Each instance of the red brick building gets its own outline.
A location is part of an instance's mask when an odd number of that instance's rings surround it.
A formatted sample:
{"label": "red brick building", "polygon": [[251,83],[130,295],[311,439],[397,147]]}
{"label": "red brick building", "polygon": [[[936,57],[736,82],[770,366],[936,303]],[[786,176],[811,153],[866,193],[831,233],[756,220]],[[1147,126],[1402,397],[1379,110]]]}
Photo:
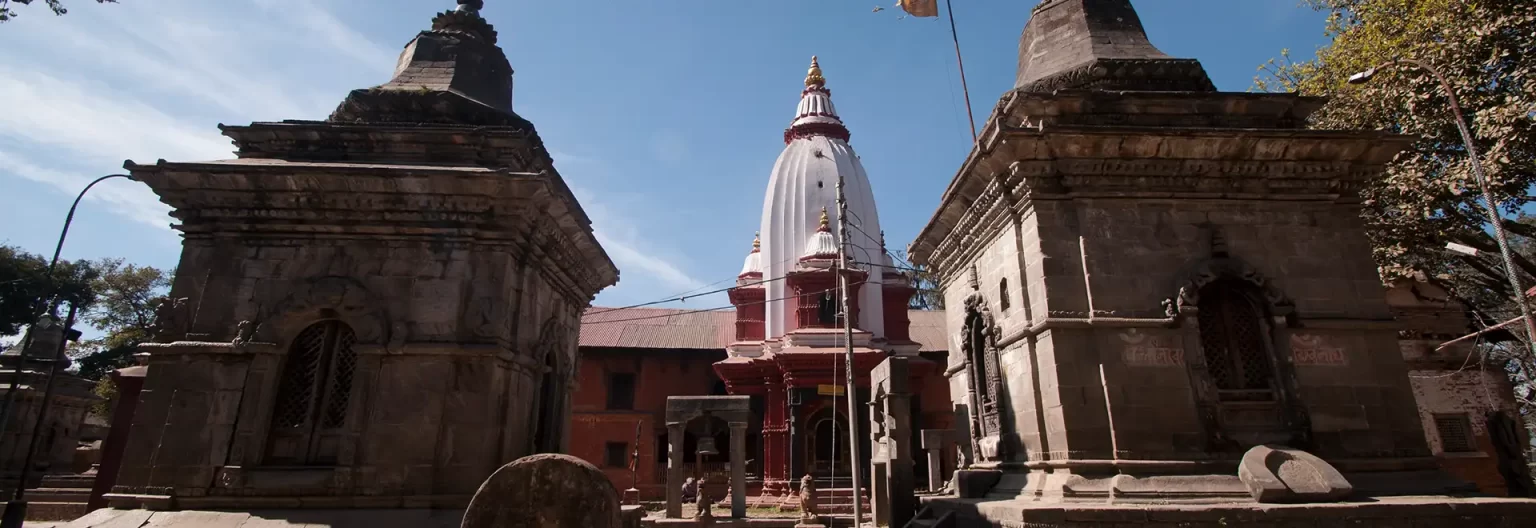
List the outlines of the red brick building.
{"label": "red brick building", "polygon": [[[570,453],[603,468],[619,491],[631,487],[632,477],[628,465],[639,427],[639,461],[634,478],[644,500],[661,500],[664,496],[666,445],[663,420],[666,397],[676,395],[722,395],[728,390],[711,365],[727,358],[726,348],[735,339],[735,313],[643,308],[616,310],[594,306],[585,314],[581,328],[577,386],[572,396],[573,408],[570,427]],[[952,422],[946,383],[939,379],[922,383],[914,429],[949,428]],[[911,338],[920,344],[919,355],[942,365],[945,355],[943,312],[910,311]],[[749,495],[756,495],[761,484],[763,397],[753,395],[754,421],[749,425],[748,454]],[[726,458],[723,454],[706,461],[705,472],[724,470]],[[685,464],[695,464],[695,444],[691,437],[685,446]],[[723,451],[730,443],[723,440],[716,443]],[[946,472],[954,468],[950,459],[945,466]]]}

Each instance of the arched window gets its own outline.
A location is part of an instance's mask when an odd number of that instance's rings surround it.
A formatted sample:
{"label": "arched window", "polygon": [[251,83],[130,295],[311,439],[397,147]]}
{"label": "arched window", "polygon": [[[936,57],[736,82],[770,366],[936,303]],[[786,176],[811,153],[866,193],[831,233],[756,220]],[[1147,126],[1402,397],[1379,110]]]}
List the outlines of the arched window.
{"label": "arched window", "polygon": [[825,327],[841,326],[838,315],[839,308],[837,299],[832,292],[828,291],[823,293],[818,302],[817,312],[818,316],[818,322]]}
{"label": "arched window", "polygon": [[1275,389],[1273,366],[1269,358],[1264,310],[1245,283],[1229,279],[1216,281],[1201,288],[1199,295],[1199,325],[1202,345],[1208,369],[1217,389],[1226,393],[1222,399],[1233,399],[1241,393],[1256,396]]}
{"label": "arched window", "polygon": [[1008,282],[1006,277],[1000,279],[999,286],[999,293],[1000,307],[1001,311],[1005,312],[1010,309],[1011,304],[1008,287]]}
{"label": "arched window", "polygon": [[350,327],[338,321],[322,321],[306,328],[295,337],[285,358],[273,413],[273,420],[268,460],[272,464],[335,464],[339,444],[337,433],[341,432],[347,420],[356,355],[352,347],[356,337]]}

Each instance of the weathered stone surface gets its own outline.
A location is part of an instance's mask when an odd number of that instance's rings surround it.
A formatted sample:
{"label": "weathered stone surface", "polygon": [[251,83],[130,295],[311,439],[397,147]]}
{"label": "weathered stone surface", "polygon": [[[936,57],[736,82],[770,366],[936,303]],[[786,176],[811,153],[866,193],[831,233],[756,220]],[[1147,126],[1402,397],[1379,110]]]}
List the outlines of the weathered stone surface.
{"label": "weathered stone surface", "polygon": [[617,493],[601,470],[578,458],[559,454],[542,454],[525,457],[503,466],[481,485],[465,513],[461,528],[619,528],[621,524],[621,511]]}
{"label": "weathered stone surface", "polygon": [[1325,461],[1304,451],[1278,446],[1256,446],[1246,452],[1239,466],[1238,475],[1255,500],[1262,503],[1299,502],[1331,502],[1345,497],[1353,493],[1353,487],[1338,471]]}
{"label": "weathered stone surface", "polygon": [[970,499],[984,498],[989,491],[994,487],[1002,476],[1002,472],[995,470],[956,470],[954,479],[959,498]]}

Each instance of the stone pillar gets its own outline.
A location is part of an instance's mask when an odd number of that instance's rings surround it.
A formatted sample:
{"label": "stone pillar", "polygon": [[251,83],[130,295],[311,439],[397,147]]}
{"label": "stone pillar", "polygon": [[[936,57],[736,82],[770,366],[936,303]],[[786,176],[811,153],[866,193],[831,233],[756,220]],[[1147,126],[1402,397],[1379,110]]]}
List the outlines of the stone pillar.
{"label": "stone pillar", "polygon": [[906,526],[915,512],[915,483],[912,469],[909,372],[907,360],[899,356],[887,359],[871,371],[872,402],[872,438],[876,455],[883,459],[883,463],[872,464],[873,469],[884,474],[871,476],[880,498],[875,511],[876,515],[885,515],[889,526]]}
{"label": "stone pillar", "polygon": [[868,406],[870,426],[871,450],[871,477],[868,481],[870,488],[870,510],[872,519],[877,526],[890,525],[890,491],[887,480],[888,474],[887,462],[888,458],[886,438],[885,415],[882,408],[883,402],[879,396]]}
{"label": "stone pillar", "polygon": [[926,429],[921,432],[921,448],[925,450],[927,455],[928,492],[936,492],[942,488],[945,480],[942,471],[942,459],[945,446],[945,437],[949,431],[941,429]]}
{"label": "stone pillar", "polygon": [[729,422],[731,451],[730,470],[731,516],[735,518],[746,518],[745,496],[746,492],[745,473],[745,441],[747,424],[743,422]]}
{"label": "stone pillar", "polygon": [[665,518],[682,518],[681,489],[683,477],[684,422],[668,422],[667,426],[668,458],[666,485],[666,502]]}

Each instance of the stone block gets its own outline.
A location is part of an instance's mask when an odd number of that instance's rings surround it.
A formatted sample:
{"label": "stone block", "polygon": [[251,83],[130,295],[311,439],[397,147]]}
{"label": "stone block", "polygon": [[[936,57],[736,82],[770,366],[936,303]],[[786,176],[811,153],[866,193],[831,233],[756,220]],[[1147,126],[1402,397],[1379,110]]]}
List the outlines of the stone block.
{"label": "stone block", "polygon": [[481,485],[464,514],[462,528],[535,528],[618,528],[622,526],[621,509],[617,493],[603,472],[585,461],[567,455],[553,454],[540,454],[521,458],[502,467]]}
{"label": "stone block", "polygon": [[1262,503],[1299,502],[1333,502],[1350,495],[1354,488],[1338,471],[1325,461],[1304,451],[1278,446],[1256,446],[1245,453],[1239,467],[1238,476],[1255,500]]}
{"label": "stone block", "polygon": [[1001,479],[1003,472],[995,470],[956,470],[954,479],[959,497],[963,499],[969,499],[984,498],[987,494]]}

